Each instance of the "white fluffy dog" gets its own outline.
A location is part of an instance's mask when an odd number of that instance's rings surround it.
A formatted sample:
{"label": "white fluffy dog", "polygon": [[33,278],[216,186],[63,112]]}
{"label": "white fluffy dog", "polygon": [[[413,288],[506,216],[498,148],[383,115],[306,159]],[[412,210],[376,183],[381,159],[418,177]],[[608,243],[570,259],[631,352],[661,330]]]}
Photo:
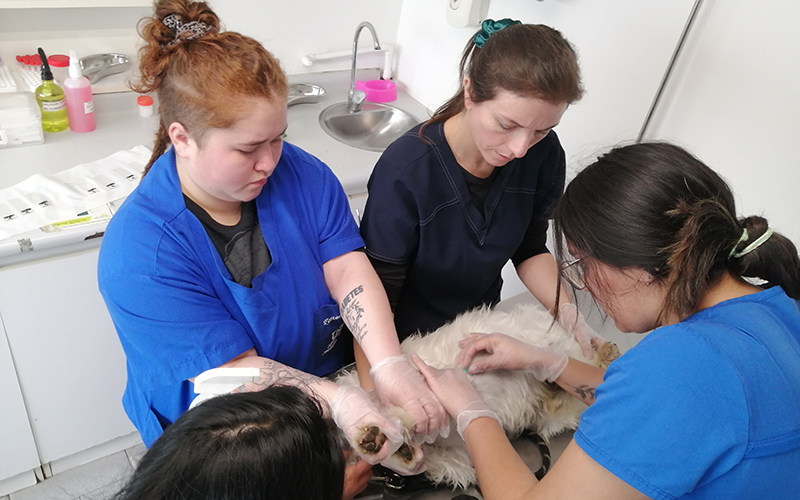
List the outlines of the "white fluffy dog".
{"label": "white fluffy dog", "polygon": [[[458,342],[471,332],[488,333],[500,332],[533,345],[563,352],[569,356],[603,368],[620,355],[616,345],[609,343],[597,345],[592,359],[585,358],[579,345],[571,333],[566,332],[540,304],[532,303],[518,306],[510,312],[481,308],[462,314],[452,322],[425,336],[411,336],[401,344],[404,355],[415,353],[428,364],[436,368],[453,368],[459,351]],[[501,425],[510,437],[516,437],[528,428],[546,439],[566,429],[575,429],[585,405],[555,385],[540,382],[526,371],[499,370],[470,376],[471,381],[489,408],[497,414]],[[455,423],[451,422],[451,434],[446,438],[439,437],[434,443],[423,445],[427,479],[436,484],[448,484],[454,487],[465,487],[476,482],[476,475],[464,442],[455,430]],[[417,446],[409,443],[409,448],[402,448],[383,464],[403,474],[415,470],[422,455]],[[357,375],[354,370],[338,378],[338,382],[345,385],[358,385]],[[410,420],[403,410],[398,408],[382,408],[388,416],[400,416],[405,423]]]}

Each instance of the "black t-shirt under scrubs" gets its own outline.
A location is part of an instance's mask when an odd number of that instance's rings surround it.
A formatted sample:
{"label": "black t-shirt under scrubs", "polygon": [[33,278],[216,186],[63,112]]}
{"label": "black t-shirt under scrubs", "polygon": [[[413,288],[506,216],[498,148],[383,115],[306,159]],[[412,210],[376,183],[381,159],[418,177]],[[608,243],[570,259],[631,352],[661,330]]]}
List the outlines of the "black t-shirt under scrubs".
{"label": "black t-shirt under scrubs", "polygon": [[360,228],[369,254],[392,299],[391,283],[401,276],[402,282],[394,301],[395,323],[401,340],[415,332],[428,333],[455,318],[458,314],[484,304],[493,305],[499,300],[502,283],[501,270],[510,259],[516,266],[528,258],[548,251],[545,245],[549,218],[563,192],[565,179],[565,154],[554,131],[527,151],[526,155],[498,168],[485,183],[469,175],[457,162],[444,136],[443,123],[431,123],[424,131],[429,144],[419,138],[417,126],[389,146],[378,161],[368,183],[369,196]]}

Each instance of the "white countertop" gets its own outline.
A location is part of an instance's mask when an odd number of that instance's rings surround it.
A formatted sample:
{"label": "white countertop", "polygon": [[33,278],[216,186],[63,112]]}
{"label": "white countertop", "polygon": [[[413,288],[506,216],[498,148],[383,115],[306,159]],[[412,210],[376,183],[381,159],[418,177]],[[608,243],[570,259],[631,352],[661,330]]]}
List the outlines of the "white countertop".
{"label": "white countertop", "polygon": [[[94,132],[82,134],[66,131],[55,133],[45,133],[45,143],[39,145],[0,149],[0,190],[12,186],[35,174],[49,175],[83,164],[104,158],[118,151],[132,148],[138,145],[152,146],[158,119],[156,114],[148,118],[139,117],[135,92],[120,92],[94,95],[97,128]],[[288,108],[287,140],[314,155],[330,166],[341,182],[345,191],[351,195],[366,192],[366,183],[373,167],[380,154],[351,147],[337,141],[324,132],[318,122],[319,113],[329,105],[346,100],[349,84],[349,71],[289,76],[289,83],[307,83],[319,85],[326,90],[326,94],[318,103],[293,105]],[[98,246],[106,223],[102,222],[47,233],[37,229],[0,242],[0,266]],[[429,116],[427,109],[402,91],[398,89],[398,100],[389,104],[403,109],[423,121]],[[363,70],[358,73],[359,80],[377,78],[378,70]]]}

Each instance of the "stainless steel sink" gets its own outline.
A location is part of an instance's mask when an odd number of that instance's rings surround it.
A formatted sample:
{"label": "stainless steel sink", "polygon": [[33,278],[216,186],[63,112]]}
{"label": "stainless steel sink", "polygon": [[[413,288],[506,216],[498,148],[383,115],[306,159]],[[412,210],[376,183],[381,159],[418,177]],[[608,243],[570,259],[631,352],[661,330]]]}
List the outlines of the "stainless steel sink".
{"label": "stainless steel sink", "polygon": [[348,111],[347,102],[332,105],[322,111],[319,117],[320,124],[324,131],[337,140],[350,146],[370,151],[382,152],[389,144],[421,121],[410,114],[396,107],[375,103],[364,103],[360,111],[356,112]]}

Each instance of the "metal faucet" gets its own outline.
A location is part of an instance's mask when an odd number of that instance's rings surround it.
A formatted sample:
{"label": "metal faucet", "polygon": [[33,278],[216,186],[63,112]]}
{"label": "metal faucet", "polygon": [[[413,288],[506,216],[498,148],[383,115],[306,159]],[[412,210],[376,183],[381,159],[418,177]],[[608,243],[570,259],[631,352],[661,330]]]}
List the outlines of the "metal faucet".
{"label": "metal faucet", "polygon": [[357,51],[358,41],[361,30],[365,27],[369,30],[372,36],[375,50],[381,49],[376,32],[373,26],[370,22],[366,21],[359,24],[355,32],[354,40],[353,44],[352,63],[350,82],[350,86],[348,96],[347,108],[349,112],[359,112],[363,103],[366,98],[365,92],[355,89],[356,67]]}

